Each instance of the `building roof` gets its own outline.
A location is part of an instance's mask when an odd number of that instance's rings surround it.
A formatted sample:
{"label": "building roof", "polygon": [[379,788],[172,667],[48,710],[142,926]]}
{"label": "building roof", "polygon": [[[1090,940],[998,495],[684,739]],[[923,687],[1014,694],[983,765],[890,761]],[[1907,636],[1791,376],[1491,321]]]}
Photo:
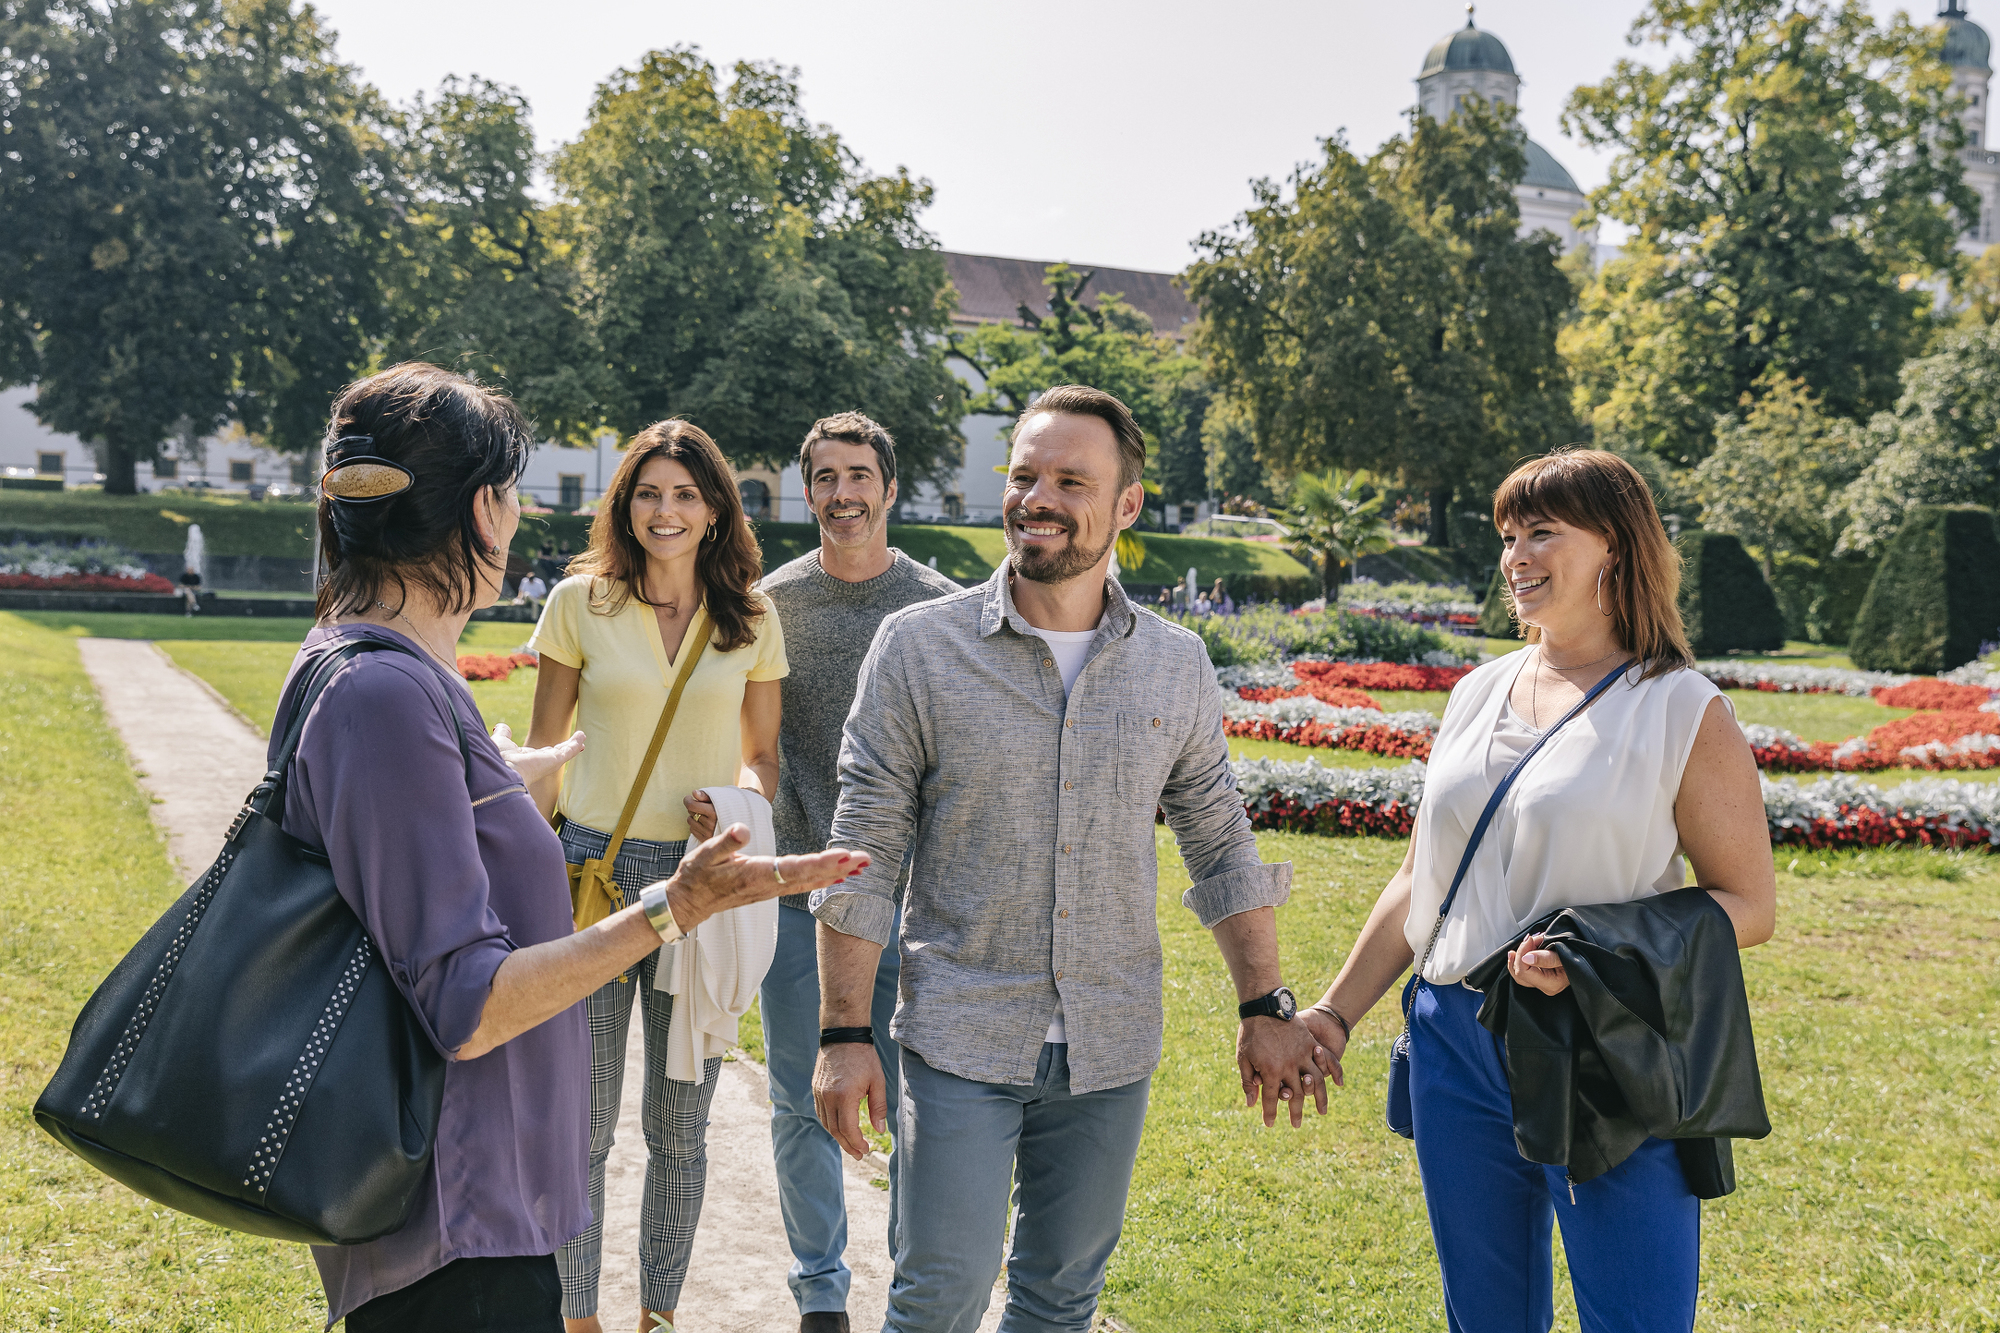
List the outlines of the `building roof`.
{"label": "building roof", "polygon": [[[1050,293],[1042,278],[1050,261],[1016,259],[942,251],[948,276],[960,296],[954,323],[967,324],[1020,321],[1019,307],[1025,305],[1038,314],[1046,313]],[[1116,294],[1151,318],[1156,332],[1178,336],[1199,312],[1175,285],[1171,274],[1071,263],[1078,275],[1091,275],[1082,295],[1083,304],[1094,305],[1099,295]]]}
{"label": "building roof", "polygon": [[1984,70],[1990,68],[1990,38],[1984,30],[1966,16],[1959,0],[1944,0],[1938,16],[1947,30],[1943,57],[1946,64],[1953,67],[1970,67]]}
{"label": "building roof", "polygon": [[1509,53],[1498,37],[1474,27],[1469,6],[1466,26],[1437,42],[1430,50],[1418,77],[1423,78],[1442,72],[1454,70],[1492,70],[1512,75],[1516,73]]}
{"label": "building roof", "polygon": [[1527,165],[1521,184],[1533,188],[1558,190],[1582,194],[1573,178],[1554,156],[1531,138],[1524,142]]}

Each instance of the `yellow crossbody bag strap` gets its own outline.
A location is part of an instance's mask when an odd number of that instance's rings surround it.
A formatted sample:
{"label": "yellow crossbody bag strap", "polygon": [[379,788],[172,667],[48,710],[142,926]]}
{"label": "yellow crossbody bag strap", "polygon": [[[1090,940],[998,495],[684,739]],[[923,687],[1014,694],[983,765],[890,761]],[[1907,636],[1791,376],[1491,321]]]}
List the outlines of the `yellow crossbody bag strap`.
{"label": "yellow crossbody bag strap", "polygon": [[569,866],[574,927],[583,930],[614,913],[623,901],[613,875],[616,859],[640,804],[685,689],[712,635],[704,606],[698,609],[683,641],[682,662],[627,799],[603,856]]}

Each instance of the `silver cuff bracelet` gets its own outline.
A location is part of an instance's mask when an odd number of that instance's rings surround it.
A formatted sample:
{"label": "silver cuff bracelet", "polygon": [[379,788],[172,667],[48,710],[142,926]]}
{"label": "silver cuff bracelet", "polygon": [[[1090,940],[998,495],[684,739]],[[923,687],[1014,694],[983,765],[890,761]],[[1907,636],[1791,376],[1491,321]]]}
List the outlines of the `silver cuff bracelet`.
{"label": "silver cuff bracelet", "polygon": [[640,904],[647,919],[665,943],[673,943],[682,938],[684,933],[674,919],[669,906],[667,893],[661,885],[656,884],[646,887],[641,893]]}

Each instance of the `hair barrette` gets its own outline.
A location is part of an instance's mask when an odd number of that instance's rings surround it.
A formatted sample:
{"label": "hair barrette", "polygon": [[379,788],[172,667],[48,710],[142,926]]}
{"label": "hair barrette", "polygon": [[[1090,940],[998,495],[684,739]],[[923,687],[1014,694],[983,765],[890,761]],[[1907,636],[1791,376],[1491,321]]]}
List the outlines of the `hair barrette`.
{"label": "hair barrette", "polygon": [[[330,462],[319,483],[321,492],[335,499],[355,503],[367,503],[391,498],[404,492],[414,485],[416,478],[409,469],[391,460],[370,454],[358,453]],[[373,446],[373,436],[341,436],[326,447],[329,457],[344,445],[350,444],[365,448]]]}

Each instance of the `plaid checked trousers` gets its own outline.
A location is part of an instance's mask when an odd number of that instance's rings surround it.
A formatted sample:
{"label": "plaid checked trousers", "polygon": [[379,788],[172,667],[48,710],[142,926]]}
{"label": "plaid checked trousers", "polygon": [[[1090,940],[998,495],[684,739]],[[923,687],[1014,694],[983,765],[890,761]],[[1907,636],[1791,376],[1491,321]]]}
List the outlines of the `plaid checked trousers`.
{"label": "plaid checked trousers", "polygon": [[[636,996],[642,1015],[646,1067],[641,1122],[648,1153],[640,1220],[640,1297],[647,1310],[674,1310],[678,1305],[705,1193],[707,1163],[705,1137],[721,1058],[705,1062],[703,1083],[698,1086],[668,1078],[665,1073],[668,1027],[674,997],[653,987],[659,954],[655,951],[630,972],[595,991],[586,1002],[592,1047],[591,1124],[588,1188],[593,1220],[587,1230],[557,1250],[564,1318],[585,1318],[597,1313],[606,1169],[620,1108],[629,1022]],[[626,906],[636,902],[643,887],[673,875],[686,848],[685,841],[652,842],[626,838],[612,872]],[[567,821],[561,833],[566,858],[574,864],[603,854],[609,835]]]}

